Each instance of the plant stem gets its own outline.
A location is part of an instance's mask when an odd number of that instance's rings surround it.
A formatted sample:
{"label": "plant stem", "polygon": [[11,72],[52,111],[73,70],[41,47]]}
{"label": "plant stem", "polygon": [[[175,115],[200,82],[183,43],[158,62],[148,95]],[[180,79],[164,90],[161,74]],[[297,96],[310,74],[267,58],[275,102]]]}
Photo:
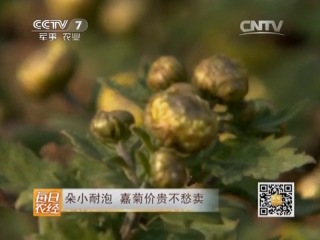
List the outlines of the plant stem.
{"label": "plant stem", "polygon": [[[137,224],[139,221],[141,214],[136,212],[127,212],[124,221],[120,230],[120,232],[122,240],[129,240],[132,238],[133,234],[133,229]],[[146,185],[146,181],[144,181],[140,187],[140,188],[144,188]]]}
{"label": "plant stem", "polygon": [[130,240],[132,237],[132,231],[134,227],[138,222],[139,218],[139,214],[135,212],[131,212],[126,214],[123,224],[120,230],[121,238],[123,240]]}
{"label": "plant stem", "polygon": [[[140,218],[140,214],[135,212],[128,212],[125,217],[122,226],[120,230],[121,238],[124,240],[129,240],[132,238],[133,234],[133,229],[137,224],[138,223]],[[134,159],[131,157],[123,141],[119,141],[116,148],[118,153],[124,160],[127,164],[129,168],[130,171],[129,176],[127,175],[133,183],[137,186],[139,182],[135,172],[135,168],[136,168]],[[140,188],[144,188],[146,185],[146,181],[145,181],[141,184]]]}
{"label": "plant stem", "polygon": [[62,93],[63,98],[72,106],[84,115],[89,117],[89,115],[86,109],[83,105],[83,104],[78,101],[68,90],[64,90]]}
{"label": "plant stem", "polygon": [[6,206],[12,209],[15,209],[14,205],[10,203],[10,202],[7,198],[3,190],[0,188],[0,200],[5,203]]}
{"label": "plant stem", "polygon": [[125,173],[127,176],[135,186],[139,186],[139,182],[135,172],[135,163],[134,161],[127,150],[125,145],[123,141],[119,141],[116,147],[116,150],[120,157],[121,156],[123,158],[126,163],[128,167],[124,169]]}
{"label": "plant stem", "polygon": [[125,145],[123,141],[119,141],[117,145],[117,151],[120,156],[123,157],[123,158],[129,167],[134,171],[135,169],[135,163],[133,159],[131,157],[128,151],[127,150]]}

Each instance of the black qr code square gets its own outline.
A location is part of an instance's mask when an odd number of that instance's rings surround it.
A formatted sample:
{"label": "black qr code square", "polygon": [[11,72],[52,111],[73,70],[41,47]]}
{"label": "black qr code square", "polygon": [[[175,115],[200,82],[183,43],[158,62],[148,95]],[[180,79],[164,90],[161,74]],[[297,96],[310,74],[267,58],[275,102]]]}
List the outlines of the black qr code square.
{"label": "black qr code square", "polygon": [[294,182],[258,182],[258,217],[294,217]]}

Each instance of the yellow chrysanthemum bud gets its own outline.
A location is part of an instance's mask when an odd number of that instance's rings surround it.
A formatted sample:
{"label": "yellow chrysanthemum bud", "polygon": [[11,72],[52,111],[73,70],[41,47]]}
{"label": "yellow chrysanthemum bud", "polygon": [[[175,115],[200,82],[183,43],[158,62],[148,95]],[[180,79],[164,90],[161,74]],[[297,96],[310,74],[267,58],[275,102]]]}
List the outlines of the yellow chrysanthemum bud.
{"label": "yellow chrysanthemum bud", "polygon": [[170,86],[170,87],[166,89],[166,92],[169,92],[181,94],[188,94],[197,95],[199,96],[200,94],[197,88],[191,84],[190,83],[186,83],[180,82],[179,83],[175,83]]}
{"label": "yellow chrysanthemum bud", "polygon": [[196,67],[194,71],[193,81],[194,85],[204,92],[208,92],[214,97],[220,99],[225,102],[231,102],[240,100],[244,98],[248,91],[248,78],[246,69],[241,65],[237,62],[222,55],[218,55],[201,61]]}
{"label": "yellow chrysanthemum bud", "polygon": [[131,135],[130,129],[130,125],[134,124],[134,118],[130,112],[124,111],[115,111],[109,112],[99,111],[94,117],[91,122],[90,127],[91,133],[98,139],[103,142],[116,142],[127,139]]}
{"label": "yellow chrysanthemum bud", "polygon": [[159,142],[166,147],[173,147],[182,152],[190,153],[199,151],[209,145],[216,136],[218,127],[217,116],[210,108],[207,102],[206,102],[196,95],[186,94],[180,94],[168,92],[160,92],[152,97],[147,106],[145,120],[146,125]]}
{"label": "yellow chrysanthemum bud", "polygon": [[147,83],[150,89],[151,89],[155,91],[164,90],[169,87],[173,83],[186,81],[186,72],[184,66],[175,58],[171,56],[162,56],[152,63],[152,64],[149,70],[147,78]]}
{"label": "yellow chrysanthemum bud", "polygon": [[63,41],[55,41],[32,54],[24,61],[19,69],[18,68],[17,78],[25,91],[30,95],[38,97],[46,97],[55,92],[63,90],[73,75],[75,71],[77,63],[77,58],[74,52],[69,49]]}
{"label": "yellow chrysanthemum bud", "polygon": [[151,163],[151,177],[150,182],[154,187],[161,188],[176,188],[185,187],[189,179],[189,175],[187,170],[181,157],[177,153],[172,150],[162,148],[152,154],[150,165]]}

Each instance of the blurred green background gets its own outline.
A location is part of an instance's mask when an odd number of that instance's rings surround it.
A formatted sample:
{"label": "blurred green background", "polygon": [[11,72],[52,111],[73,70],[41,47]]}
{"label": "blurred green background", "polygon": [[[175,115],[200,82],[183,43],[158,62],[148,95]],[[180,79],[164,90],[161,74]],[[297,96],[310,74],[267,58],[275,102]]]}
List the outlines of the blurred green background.
{"label": "blurred green background", "polygon": [[[98,77],[108,77],[121,72],[137,72],[142,63],[152,60],[161,55],[174,55],[186,65],[190,79],[194,68],[199,61],[212,55],[222,53],[242,61],[250,73],[250,92],[247,98],[268,98],[279,108],[288,107],[303,100],[308,100],[304,110],[288,124],[287,130],[290,135],[296,136],[295,144],[318,159],[320,152],[320,26],[320,2],[316,0],[290,0],[282,1],[270,0],[266,1],[252,0],[237,1],[225,0],[114,0],[45,0],[1,0],[0,5],[0,135],[23,143],[39,154],[43,145],[52,142],[62,143],[58,130],[69,128],[86,131],[86,120],[73,113],[78,113],[59,95],[54,95],[47,99],[38,101],[25,96],[16,80],[16,73],[21,63],[29,54],[43,46],[46,42],[40,41],[38,33],[32,32],[34,19],[63,19],[86,18],[89,24],[88,30],[81,34],[81,40],[67,43],[79,53],[81,63],[68,87],[70,92],[81,104],[89,105],[94,91],[95,82]],[[12,214],[10,210],[0,208],[0,239],[19,239],[20,232],[30,232],[35,228],[28,220]],[[284,20],[281,31],[286,36],[268,35],[256,35],[240,36],[240,23],[244,20]],[[15,225],[24,226],[14,231],[5,231],[6,220],[17,217]],[[9,235],[15,232],[17,236]]]}

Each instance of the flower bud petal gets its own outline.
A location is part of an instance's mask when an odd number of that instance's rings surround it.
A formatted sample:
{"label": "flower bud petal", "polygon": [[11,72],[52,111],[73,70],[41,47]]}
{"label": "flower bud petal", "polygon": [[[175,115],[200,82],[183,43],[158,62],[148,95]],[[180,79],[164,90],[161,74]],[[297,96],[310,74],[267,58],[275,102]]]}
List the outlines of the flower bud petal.
{"label": "flower bud petal", "polygon": [[207,102],[206,102],[196,95],[186,94],[180,94],[169,92],[161,92],[153,96],[153,97],[149,102],[146,109],[145,123],[147,127],[161,144],[167,147],[173,147],[182,152],[190,153],[199,151],[208,146],[216,136],[218,127],[217,116],[210,108]]}
{"label": "flower bud petal", "polygon": [[184,66],[175,58],[171,56],[163,56],[154,61],[150,68],[147,78],[147,83],[150,89],[154,90],[155,91],[163,90],[167,88],[172,84],[176,82],[181,82],[186,81],[186,72]]}
{"label": "flower bud petal", "polygon": [[222,55],[217,55],[202,61],[197,65],[194,71],[193,80],[193,84],[197,87],[202,91],[207,92],[219,99],[225,102],[232,102],[240,100],[244,98],[248,91],[248,78],[247,73],[245,68],[237,62]]}

